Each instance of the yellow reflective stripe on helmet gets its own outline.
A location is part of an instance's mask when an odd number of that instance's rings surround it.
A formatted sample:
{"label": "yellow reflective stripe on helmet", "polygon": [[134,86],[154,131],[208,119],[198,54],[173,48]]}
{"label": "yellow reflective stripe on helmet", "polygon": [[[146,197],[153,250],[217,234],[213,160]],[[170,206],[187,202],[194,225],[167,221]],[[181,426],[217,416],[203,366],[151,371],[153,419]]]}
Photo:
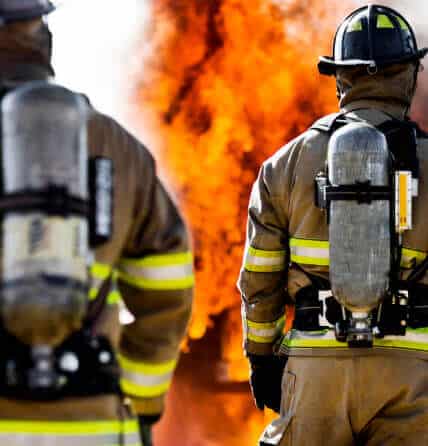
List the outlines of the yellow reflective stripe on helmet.
{"label": "yellow reflective stripe on helmet", "polygon": [[347,32],[349,32],[362,31],[363,29],[362,21],[359,19],[354,19],[354,20],[350,22],[347,28]]}
{"label": "yellow reflective stripe on helmet", "polygon": [[404,19],[398,16],[395,16],[398,21],[400,25],[401,29],[405,30],[409,30],[409,27],[408,24],[403,20]]}
{"label": "yellow reflective stripe on helmet", "polygon": [[274,321],[270,322],[255,322],[247,319],[245,322],[246,328],[246,336],[248,340],[259,343],[270,343],[276,340],[283,331],[285,324],[285,317],[283,316],[278,319]]}
{"label": "yellow reflective stripe on helmet", "polygon": [[377,20],[377,28],[380,29],[394,29],[395,27],[393,23],[389,17],[385,15],[381,14],[382,15],[378,15]]}
{"label": "yellow reflective stripe on helmet", "polygon": [[164,394],[168,389],[171,383],[174,370],[178,360],[173,360],[158,364],[138,362],[125,358],[122,354],[117,357],[122,370],[121,383],[121,387],[124,392],[129,395],[141,397],[155,397]]}
{"label": "yellow reflective stripe on helmet", "polygon": [[284,270],[286,266],[285,262],[286,256],[286,250],[278,250],[274,251],[257,249],[249,246],[246,253],[244,263],[244,267],[247,271],[254,272],[276,272]]}
{"label": "yellow reflective stripe on helmet", "polygon": [[193,263],[193,257],[190,251],[185,253],[152,255],[139,259],[122,259],[119,265],[119,275],[120,279],[132,286],[144,289],[163,290],[171,290],[191,288],[194,284]]}
{"label": "yellow reflective stripe on helmet", "polygon": [[306,264],[322,266],[329,266],[329,242],[327,241],[305,239],[291,238],[289,242],[290,246],[290,260],[295,263],[302,264]]}

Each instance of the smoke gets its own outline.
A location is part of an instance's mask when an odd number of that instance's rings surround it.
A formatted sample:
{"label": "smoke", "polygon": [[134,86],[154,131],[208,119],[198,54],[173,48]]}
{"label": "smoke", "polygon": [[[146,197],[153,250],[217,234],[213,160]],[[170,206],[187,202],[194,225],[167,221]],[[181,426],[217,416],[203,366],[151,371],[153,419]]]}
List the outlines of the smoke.
{"label": "smoke", "polygon": [[61,2],[57,10],[49,16],[49,25],[54,35],[53,50],[53,63],[56,73],[56,81],[60,84],[89,96],[91,103],[101,111],[109,114],[117,119],[124,118],[124,110],[126,106],[124,99],[128,93],[133,66],[137,63],[133,57],[132,46],[140,31],[146,24],[149,13],[149,7],[146,1],[134,0],[122,0],[118,2],[114,0],[75,0]]}

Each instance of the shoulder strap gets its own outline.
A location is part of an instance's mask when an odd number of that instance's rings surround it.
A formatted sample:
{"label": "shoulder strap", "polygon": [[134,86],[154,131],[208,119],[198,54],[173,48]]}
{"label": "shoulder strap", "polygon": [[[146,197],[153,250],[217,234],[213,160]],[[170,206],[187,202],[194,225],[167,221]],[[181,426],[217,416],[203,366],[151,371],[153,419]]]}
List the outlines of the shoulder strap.
{"label": "shoulder strap", "polygon": [[311,129],[317,130],[330,135],[340,128],[350,123],[357,122],[361,122],[357,118],[348,116],[342,112],[336,113],[328,115],[316,121],[310,128]]}
{"label": "shoulder strap", "polygon": [[323,117],[316,121],[310,128],[311,129],[318,130],[324,133],[331,133],[335,130],[335,126],[336,122],[341,115],[342,117],[342,113],[335,113]]}
{"label": "shoulder strap", "polygon": [[411,170],[414,178],[419,178],[419,162],[417,156],[417,139],[422,131],[419,128],[413,121],[407,120],[402,121],[394,118],[388,120],[377,126],[377,129],[383,133],[387,140],[389,149],[393,156],[393,160],[396,170]]}

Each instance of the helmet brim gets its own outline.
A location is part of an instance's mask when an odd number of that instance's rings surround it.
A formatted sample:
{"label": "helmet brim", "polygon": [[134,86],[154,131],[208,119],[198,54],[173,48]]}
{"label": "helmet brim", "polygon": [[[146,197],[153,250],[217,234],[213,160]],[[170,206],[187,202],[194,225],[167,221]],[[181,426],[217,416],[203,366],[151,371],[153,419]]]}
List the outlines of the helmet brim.
{"label": "helmet brim", "polygon": [[20,11],[4,13],[0,12],[0,24],[1,24],[19,21],[35,19],[49,14],[55,10],[56,6],[51,2],[47,2],[47,4],[42,6],[31,8],[26,11]]}
{"label": "helmet brim", "polygon": [[336,75],[337,68],[349,68],[361,66],[371,67],[369,66],[377,67],[381,67],[390,65],[398,63],[404,63],[419,60],[425,57],[428,53],[428,48],[424,48],[417,51],[417,53],[408,57],[405,57],[377,62],[373,60],[368,60],[352,59],[340,61],[335,61],[332,57],[328,56],[323,56],[319,57],[318,68],[319,72],[323,75],[332,76]]}

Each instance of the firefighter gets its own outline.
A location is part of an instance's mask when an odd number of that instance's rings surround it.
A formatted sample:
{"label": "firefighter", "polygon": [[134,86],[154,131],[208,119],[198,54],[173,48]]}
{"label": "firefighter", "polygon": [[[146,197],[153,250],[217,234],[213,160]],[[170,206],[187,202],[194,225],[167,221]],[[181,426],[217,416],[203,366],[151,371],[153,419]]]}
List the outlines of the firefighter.
{"label": "firefighter", "polygon": [[[418,49],[414,32],[405,17],[385,6],[370,5],[360,8],[347,17],[337,30],[332,57],[320,57],[319,72],[336,77],[340,112],[323,118],[264,162],[251,192],[245,255],[238,285],[242,295],[245,352],[250,362],[252,391],[258,409],[269,407],[281,415],[267,427],[260,439],[260,445],[342,445],[363,444],[414,445],[428,443],[428,359],[427,266],[428,236],[425,219],[428,196],[426,153],[428,149],[428,137],[408,117],[422,60],[428,49]],[[328,210],[317,207],[313,183],[361,167],[351,156],[351,165],[335,173],[335,157],[343,145],[355,149],[352,155],[361,153],[362,148],[387,148],[388,164],[378,158],[376,166],[386,166],[385,185],[364,180],[350,184],[333,184],[316,189],[322,200],[329,196]],[[365,293],[373,279],[371,275],[349,281],[345,271],[352,271],[361,253],[371,252],[374,257],[366,256],[358,267],[390,265],[379,277],[388,284],[380,306],[378,301],[369,313],[356,312],[332,295],[333,282],[346,278],[348,288],[363,292],[361,298],[372,298]],[[412,229],[396,232],[396,227],[390,228],[390,209],[394,209],[394,192],[389,182],[394,172],[408,176],[401,191],[407,202],[398,212],[412,205]],[[355,244],[349,234],[359,237],[367,229],[379,231],[381,225],[384,236]],[[352,209],[354,221],[343,212],[337,220],[336,212],[344,203]],[[381,208],[388,209],[381,223],[372,223]],[[353,326],[351,318],[363,315],[363,319]],[[291,328],[284,335],[284,325],[287,321]],[[378,248],[386,240],[384,255]],[[340,241],[334,231],[344,235]]]}
{"label": "firefighter", "polygon": [[[147,446],[151,443],[151,426],[160,419],[179,354],[179,347],[190,316],[193,282],[192,256],[184,223],[171,199],[157,177],[153,157],[143,145],[111,118],[94,110],[84,99],[87,106],[87,144],[90,157],[111,160],[113,167],[113,232],[111,238],[96,249],[90,267],[90,284],[86,314],[89,324],[72,335],[79,342],[66,341],[69,352],[62,357],[60,367],[68,371],[69,385],[61,381],[43,397],[43,393],[33,394],[16,379],[26,375],[25,365],[30,364],[25,346],[16,339],[9,336],[3,326],[0,331],[2,339],[0,401],[0,444],[11,445],[141,445],[139,429]],[[51,35],[43,17],[55,8],[48,0],[0,0],[0,81],[2,98],[6,98],[20,87],[32,81],[50,82],[54,74],[51,64]],[[119,310],[123,301],[135,321],[122,327],[119,323]],[[30,375],[30,381],[40,379],[49,363],[39,360],[38,375]],[[64,93],[68,97],[75,94],[60,89],[58,99]],[[8,114],[14,102],[8,99],[9,106],[4,108]],[[29,333],[33,328],[24,326],[22,332]],[[26,89],[18,98],[29,96]],[[67,242],[61,240],[62,249],[66,249]],[[82,95],[77,95],[76,101],[82,103]],[[109,365],[100,376],[103,364]],[[33,242],[37,244],[37,226],[36,230]],[[65,351],[61,344],[55,351]],[[28,321],[34,318],[28,313]]]}

